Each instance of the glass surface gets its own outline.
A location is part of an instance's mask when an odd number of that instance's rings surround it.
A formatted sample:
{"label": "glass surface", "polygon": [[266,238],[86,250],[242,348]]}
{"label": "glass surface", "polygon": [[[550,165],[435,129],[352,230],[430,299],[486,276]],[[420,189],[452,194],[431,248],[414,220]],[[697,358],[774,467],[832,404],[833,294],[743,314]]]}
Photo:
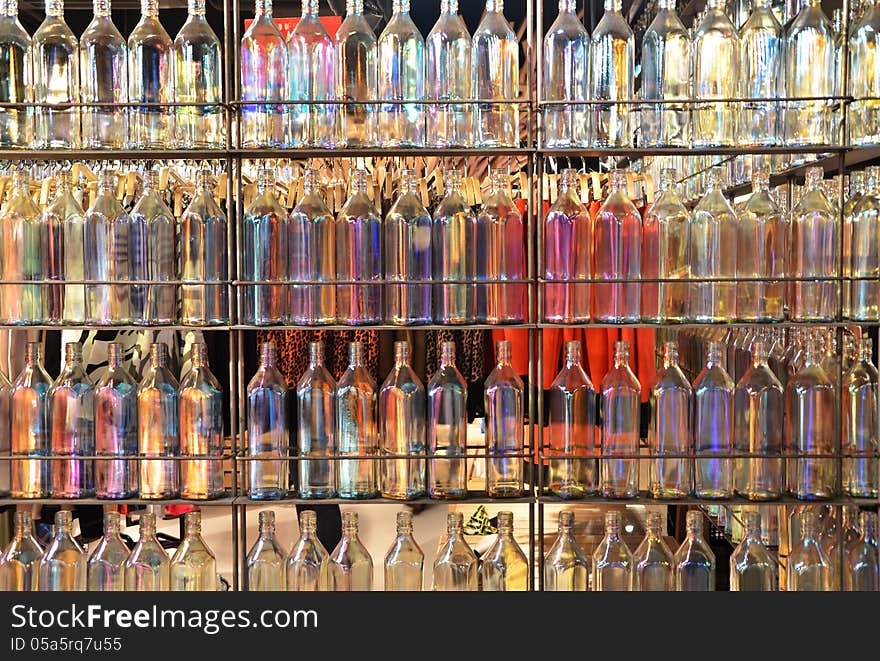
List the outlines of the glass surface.
{"label": "glass surface", "polygon": [[[328,282],[334,279],[336,272],[336,221],[326,204],[317,184],[317,172],[306,169],[302,178],[303,195],[291,213],[289,220],[289,277],[291,282]],[[290,322],[299,325],[327,324],[336,322],[336,291],[332,285],[310,284],[293,284],[290,288]]]}
{"label": "glass surface", "polygon": [[513,103],[503,103],[516,100],[519,95],[519,42],[504,13],[504,0],[487,0],[483,17],[473,36],[472,43],[473,72],[472,85],[473,98],[484,101],[491,100],[496,103],[480,103],[476,105],[475,126],[475,146],[484,148],[515,147],[520,145],[519,107]]}
{"label": "glass surface", "polygon": [[590,568],[590,562],[577,542],[573,534],[574,522],[574,513],[569,511],[561,511],[559,515],[559,534],[546,554],[543,565],[544,575],[544,591],[587,591],[589,586]]}
{"label": "glass surface", "polygon": [[[458,12],[459,0],[441,0],[441,14],[426,39],[426,52],[425,85],[426,101],[468,101],[472,99],[471,87],[472,79],[472,47],[471,38],[463,19]],[[466,104],[446,103],[426,106],[427,112],[426,139],[429,145],[441,148],[456,147],[467,147],[473,145],[473,106]]]}
{"label": "glass surface", "polygon": [[732,454],[734,431],[734,382],[726,370],[723,362],[722,345],[718,342],[710,342],[705,365],[693,383],[694,401],[693,429],[695,460],[695,495],[699,498],[716,499],[729,497],[733,494],[732,461],[722,456]]}
{"label": "glass surface", "polygon": [[372,558],[358,536],[358,518],[356,513],[347,511],[343,513],[342,537],[338,545],[330,555],[328,562],[330,578],[329,589],[336,592],[359,591],[372,591],[373,565]]}
{"label": "glass surface", "polygon": [[95,395],[95,438],[96,456],[113,458],[96,460],[96,494],[98,498],[117,499],[127,498],[138,492],[138,472],[136,460],[120,458],[138,454],[138,388],[129,371],[122,363],[122,346],[112,342],[108,346],[108,362],[106,372],[96,386]]}
{"label": "glass surface", "polygon": [[[601,460],[601,495],[606,498],[634,498],[638,492],[638,460],[631,457],[639,454],[639,414],[641,395],[641,386],[629,366],[629,343],[616,341],[613,367],[606,373],[600,385],[601,413],[603,422],[601,446],[603,455],[611,455]],[[614,455],[627,455],[616,459]]]}
{"label": "glass surface", "polygon": [[242,238],[244,253],[241,268],[243,281],[273,283],[247,286],[241,296],[241,318],[243,323],[265,324],[282,323],[289,319],[290,310],[288,289],[280,283],[288,279],[288,244],[289,220],[287,212],[280,204],[275,194],[275,178],[269,169],[261,169],[258,173],[258,195],[254,198],[243,219]]}
{"label": "glass surface", "polygon": [[[34,34],[32,44],[33,68],[33,100],[37,103],[57,103],[59,107],[35,109],[35,133],[33,147],[37,149],[77,149],[80,145],[80,110],[69,105],[78,102],[80,98],[79,73],[79,41],[64,20],[64,0],[46,0],[46,17]],[[21,111],[3,111],[13,114]]]}
{"label": "glass surface", "polygon": [[0,556],[0,585],[6,592],[24,592],[35,591],[39,590],[40,564],[44,550],[34,535],[33,519],[29,511],[16,511],[14,517],[14,531],[11,539]]}
{"label": "glass surface", "polygon": [[80,545],[76,542],[72,535],[72,519],[71,512],[62,510],[55,513],[55,524],[53,537],[39,562],[39,572],[38,587],[40,591],[59,592],[79,592],[87,590],[87,557]]}
{"label": "glass surface", "polygon": [[[49,275],[44,273],[43,236],[47,230],[41,210],[32,199],[30,192],[30,179],[22,172],[15,172],[12,191],[6,203],[0,209],[0,243],[2,250],[0,264],[0,273],[2,280],[19,282],[31,280],[39,280]],[[0,322],[13,325],[43,323],[46,310],[43,290],[39,285],[17,284],[5,284],[0,287]]]}
{"label": "glass surface", "polygon": [[249,474],[248,494],[250,498],[260,500],[273,500],[283,498],[288,491],[288,462],[289,438],[286,417],[287,393],[288,389],[285,379],[275,366],[275,347],[273,343],[263,343],[261,347],[261,358],[258,370],[247,387],[248,455],[256,460],[248,462]]}
{"label": "glass surface", "polygon": [[224,445],[223,414],[223,394],[219,383],[211,371],[207,357],[207,346],[203,343],[195,343],[191,350],[191,368],[180,382],[179,396],[180,456],[188,458],[180,462],[180,498],[201,500],[215,498],[223,495],[223,449]]}
{"label": "glass surface", "polygon": [[475,215],[463,196],[463,177],[460,171],[448,171],[445,176],[446,194],[437,206],[433,214],[432,235],[432,262],[434,279],[439,281],[454,280],[455,284],[437,284],[433,285],[434,309],[434,321],[439,324],[462,324],[473,323],[476,319],[476,285],[463,282],[476,279],[476,252],[478,239]]}
{"label": "glass surface", "polygon": [[[336,75],[338,88],[336,97],[344,101],[371,100],[378,98],[377,39],[370,24],[363,15],[363,0],[346,0],[346,15],[336,34],[336,48],[337,58]],[[352,104],[339,107],[339,144],[353,148],[377,146],[378,115],[374,104]]]}
{"label": "glass surface", "polygon": [[511,365],[511,344],[507,341],[500,341],[496,348],[496,365],[487,378],[484,385],[485,433],[487,453],[487,492],[490,497],[519,497],[523,488],[524,444],[524,384]]}
{"label": "glass surface", "polygon": [[169,458],[178,456],[180,448],[179,425],[179,383],[167,366],[167,347],[163,344],[152,344],[150,348],[150,362],[138,387],[138,454],[150,457],[160,457],[164,459],[139,459],[139,497],[146,499],[163,499],[179,497],[179,462]]}
{"label": "glass surface", "polygon": [[422,591],[423,577],[424,554],[414,538],[412,530],[412,514],[408,512],[397,512],[397,534],[384,558],[384,591]]}
{"label": "glass surface", "polygon": [[513,536],[513,516],[511,512],[502,511],[497,513],[498,533],[495,541],[489,549],[481,556],[480,573],[483,591],[527,591],[529,569],[528,560]]}
{"label": "glass surface", "polygon": [[113,22],[110,12],[111,0],[94,0],[94,17],[80,38],[79,46],[80,88],[80,101],[89,104],[104,103],[112,106],[82,107],[82,146],[86,149],[121,149],[127,145],[129,109],[118,105],[129,101],[128,52],[126,42]]}
{"label": "glass surface", "polygon": [[154,514],[146,512],[141,515],[139,529],[139,539],[125,562],[124,569],[124,578],[125,590],[138,592],[151,591],[168,591],[170,587],[170,557],[156,537],[156,520]]}
{"label": "glass surface", "polygon": [[[693,463],[687,456],[691,451],[691,421],[693,405],[693,389],[679,366],[677,343],[670,341],[663,344],[663,360],[650,393],[651,416],[648,433],[648,441],[652,457],[650,476],[650,488],[653,498],[683,498],[691,493]],[[666,454],[679,456],[666,458]]]}
{"label": "glass surface", "polygon": [[275,530],[275,515],[273,511],[261,511],[259,515],[259,533],[256,541],[249,551],[246,558],[247,583],[248,591],[284,591],[286,575],[285,566],[285,554],[276,537]]}
{"label": "glass surface", "polygon": [[339,460],[337,468],[337,489],[339,497],[353,499],[373,498],[379,495],[378,472],[375,459],[367,458],[379,454],[379,434],[377,416],[377,385],[363,363],[363,346],[359,341],[349,344],[349,365],[339,381],[336,392],[336,427],[338,456],[355,455],[362,458]]}
{"label": "glass surface", "polygon": [[[593,31],[590,52],[590,99],[601,101],[624,101],[632,99],[634,95],[635,38],[633,32],[623,16],[621,0],[604,0],[605,12]],[[627,147],[632,145],[630,106],[610,103],[591,106],[592,147]]]}
{"label": "glass surface", "polygon": [[378,62],[378,98],[389,103],[379,105],[378,126],[378,135],[383,147],[419,147],[425,143],[425,127],[424,108],[421,103],[413,103],[425,100],[425,44],[424,39],[410,16],[410,0],[393,0],[393,13],[378,40],[377,58]]}
{"label": "glass surface", "polygon": [[[46,407],[46,397],[52,383],[42,364],[42,352],[40,343],[27,343],[25,350],[25,366],[12,384],[11,413],[11,453],[13,457],[40,457],[47,454],[49,447],[49,434]],[[50,468],[46,460],[31,458],[11,460],[11,498],[44,498],[48,496]]]}
{"label": "glass surface", "polygon": [[328,498],[336,495],[336,462],[330,459],[336,454],[336,383],[324,364],[324,345],[320,342],[310,343],[310,362],[296,388],[299,421],[298,430],[298,450],[302,460],[298,462],[299,472],[299,494],[301,498]]}
{"label": "glass surface", "polygon": [[[159,0],[141,0],[142,16],[130,35],[128,41],[128,67],[129,101],[136,102],[166,104],[174,101],[174,55],[171,39],[159,20]],[[174,110],[168,107],[135,106],[130,109],[129,122],[129,146],[133,149],[167,148],[172,146]]]}
{"label": "glass surface", "polygon": [[620,511],[608,511],[605,515],[605,535],[593,554],[593,564],[592,587],[593,591],[631,591],[633,587],[634,557],[624,541],[620,538]]}
{"label": "glass surface", "polygon": [[730,591],[776,591],[778,587],[778,568],[776,559],[764,544],[761,537],[761,516],[756,512],[745,512],[744,516],[746,532],[730,558]]}
{"label": "glass surface", "polygon": [[715,99],[729,99],[738,97],[740,75],[740,40],[736,29],[725,12],[723,0],[709,0],[703,19],[695,28],[693,48],[693,94],[701,102],[694,106],[694,146],[735,146],[737,137],[737,122],[740,110],[735,104],[723,101],[711,101]]}
{"label": "glass surface", "polygon": [[467,384],[455,364],[455,342],[442,342],[440,364],[427,385],[427,440],[429,457],[427,484],[428,494],[431,498],[450,499],[465,498],[467,491],[466,477],[467,413]]}
{"label": "glass surface", "polygon": [[780,133],[783,105],[772,100],[784,95],[784,69],[786,65],[783,29],[773,12],[770,0],[756,0],[753,10],[740,31],[740,63],[739,72],[742,80],[741,91],[743,97],[753,99],[741,106],[738,129],[739,144],[753,146],[769,146],[779,144],[782,137]]}
{"label": "glass surface", "polygon": [[280,148],[287,145],[288,106],[280,102],[287,101],[289,90],[287,82],[288,66],[288,51],[286,43],[272,17],[272,0],[256,0],[254,19],[242,37],[240,48],[241,64],[241,101],[265,102],[257,105],[243,105],[241,109],[240,143],[242,148]]}
{"label": "glass surface", "polygon": [[576,0],[560,0],[557,17],[544,36],[543,49],[544,56],[543,69],[543,100],[553,104],[544,109],[543,122],[543,147],[552,148],[585,147],[589,144],[589,110],[587,106],[553,103],[568,101],[582,102],[588,100],[588,59],[590,44],[590,35],[576,14]]}
{"label": "glass surface", "polygon": [[674,559],[674,583],[676,591],[715,591],[715,557],[703,536],[703,512],[699,510],[692,510],[687,513],[687,532],[686,537],[675,554]]}
{"label": "glass surface", "polygon": [[217,566],[216,559],[212,551],[208,547],[201,535],[201,514],[197,511],[185,513],[185,535],[171,559],[170,568],[170,591],[218,591]]}
{"label": "glass surface", "polygon": [[305,510],[300,515],[300,536],[294,543],[290,551],[285,558],[286,586],[287,591],[324,591],[330,589],[330,572],[329,555],[316,535],[316,516],[313,510]]}
{"label": "glass surface", "polygon": [[107,512],[104,516],[104,534],[89,557],[87,567],[87,590],[99,592],[124,591],[125,567],[130,551],[120,535],[120,528],[122,521],[120,514],[116,512]]}
{"label": "glass surface", "polygon": [[463,517],[461,512],[448,512],[447,517],[447,535],[441,539],[435,558],[433,569],[433,591],[477,591],[479,583],[479,561],[465,539],[462,531],[463,525]]}
{"label": "glass surface", "polygon": [[664,532],[662,523],[663,519],[662,515],[656,512],[649,512],[647,518],[646,535],[633,554],[634,567],[633,578],[633,591],[672,591],[674,587],[673,579],[675,563],[674,556],[663,538]]}

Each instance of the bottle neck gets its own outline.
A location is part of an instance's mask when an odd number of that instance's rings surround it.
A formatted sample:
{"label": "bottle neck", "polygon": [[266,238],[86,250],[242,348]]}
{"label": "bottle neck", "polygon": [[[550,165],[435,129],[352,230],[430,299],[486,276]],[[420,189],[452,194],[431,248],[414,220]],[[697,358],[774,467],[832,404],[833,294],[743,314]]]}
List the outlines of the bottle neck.
{"label": "bottle neck", "polygon": [[404,171],[401,176],[401,193],[407,193],[416,194],[418,189],[418,180],[415,174],[411,171]]}
{"label": "bottle neck", "polygon": [[411,536],[413,531],[412,522],[412,515],[408,512],[399,512],[397,516],[397,532],[398,536]]}
{"label": "bottle neck", "polygon": [[861,361],[866,362],[870,362],[872,359],[872,340],[866,337],[860,338],[859,347],[859,357]]}
{"label": "bottle neck", "polygon": [[676,4],[675,0],[661,0],[657,3],[660,10],[673,11],[676,9]]}
{"label": "bottle neck", "polygon": [[205,0],[188,0],[188,12],[190,16],[204,17],[205,13]]}
{"label": "bottle neck", "polygon": [[348,16],[359,15],[363,15],[363,0],[347,0],[346,5],[346,13]]}
{"label": "bottle neck", "polygon": [[151,366],[155,369],[157,369],[165,367],[167,362],[167,348],[165,344],[161,343],[153,343],[150,348],[150,358]]}
{"label": "bottle neck", "polygon": [[487,0],[486,3],[485,10],[488,14],[490,12],[503,13],[504,9],[504,4],[503,0]]}
{"label": "bottle neck", "polygon": [[508,341],[500,341],[497,345],[497,363],[499,367],[506,366],[510,364],[512,352],[511,351],[511,343]]}
{"label": "bottle neck", "polygon": [[405,342],[396,342],[394,347],[395,353],[395,365],[399,368],[408,365],[410,358],[409,345]]}
{"label": "bottle neck", "polygon": [[47,17],[53,17],[63,19],[64,13],[64,0],[46,0],[45,7],[45,12]]}
{"label": "bottle neck", "polygon": [[266,342],[261,345],[261,349],[260,366],[266,368],[275,366],[275,345],[271,342]]}
{"label": "bottle neck", "polygon": [[511,512],[499,512],[497,516],[497,525],[499,538],[512,539],[513,535],[513,516]]}
{"label": "bottle neck", "polygon": [[70,511],[58,511],[55,516],[54,536],[56,539],[65,536],[71,535],[72,531],[72,516]]}
{"label": "bottle neck", "polygon": [[33,528],[33,522],[31,514],[28,512],[15,512],[14,530],[14,534],[16,538],[20,539],[28,537],[32,534]]}
{"label": "bottle neck", "polygon": [[449,366],[454,365],[456,355],[455,342],[443,342],[441,345],[440,362],[441,366]]}
{"label": "bottle neck", "polygon": [[694,539],[702,538],[703,528],[701,515],[698,512],[699,518],[696,516],[689,517],[686,524],[686,533],[689,538]]}
{"label": "bottle neck", "polygon": [[272,5],[272,0],[255,0],[255,17],[264,16],[271,17],[273,8]]}
{"label": "bottle neck", "polygon": [[756,512],[748,512],[745,518],[746,536],[750,539],[761,541],[761,524],[760,515]]}
{"label": "bottle neck", "polygon": [[562,536],[569,536],[573,534],[574,524],[574,516],[572,512],[568,511],[564,511],[559,513],[558,528],[559,534]]}
{"label": "bottle neck", "polygon": [[317,18],[318,14],[319,6],[318,0],[301,0],[302,18]]}
{"label": "bottle neck", "polygon": [[449,513],[447,516],[447,534],[451,537],[457,537],[462,534],[463,526],[463,517],[461,513]]}
{"label": "bottle neck", "polygon": [[582,357],[581,346],[580,341],[571,341],[566,343],[566,353],[565,357],[566,365],[570,367],[576,365],[580,365]]}
{"label": "bottle neck", "polygon": [[203,343],[199,342],[194,344],[191,353],[191,362],[193,368],[198,368],[207,367],[207,346]]}
{"label": "bottle neck", "polygon": [[259,513],[259,532],[261,536],[274,536],[276,532],[275,516],[274,512],[268,511]]}
{"label": "bottle neck", "polygon": [[620,368],[628,365],[629,357],[629,344],[626,342],[615,342],[614,364],[615,368]]}
{"label": "bottle neck", "polygon": [[25,351],[25,364],[31,367],[40,367],[42,355],[42,349],[40,344],[35,342],[30,342],[26,344]]}
{"label": "bottle neck", "polygon": [[821,190],[821,184],[823,179],[822,168],[809,168],[806,173],[805,178],[805,188],[808,190]]}
{"label": "bottle neck", "polygon": [[149,192],[156,192],[159,187],[159,173],[155,170],[149,170],[144,173],[143,190],[144,195]]}
{"label": "bottle neck", "polygon": [[707,358],[706,363],[707,367],[722,366],[722,361],[723,349],[721,344],[718,342],[710,342],[707,352]]}
{"label": "bottle neck", "polygon": [[363,357],[363,345],[359,342],[352,342],[349,346],[350,369],[362,365]]}
{"label": "bottle neck", "polygon": [[765,170],[758,170],[753,176],[752,189],[754,193],[769,191],[769,172]]}
{"label": "bottle neck", "polygon": [[65,346],[65,363],[70,366],[70,365],[82,364],[82,345],[78,343],[67,343]]}
{"label": "bottle neck", "polygon": [[366,194],[368,189],[368,175],[366,171],[362,170],[355,170],[352,176],[352,190],[357,193]]}
{"label": "bottle neck", "polygon": [[659,184],[659,191],[662,193],[672,191],[674,190],[676,181],[676,171],[672,169],[662,169]]}
{"label": "bottle neck", "polygon": [[459,9],[459,4],[458,0],[441,0],[441,13],[453,14],[457,14]]}
{"label": "bottle neck", "polygon": [[105,537],[120,535],[121,526],[120,515],[115,512],[110,512],[105,514],[104,525],[104,533]]}
{"label": "bottle neck", "polygon": [[578,172],[570,168],[563,171],[560,179],[559,190],[562,193],[573,192],[577,190],[579,179]]}
{"label": "bottle neck", "polygon": [[876,545],[877,541],[876,534],[877,518],[877,514],[872,512],[862,512],[860,516],[860,521],[861,537],[863,540]]}
{"label": "bottle neck", "polygon": [[679,360],[678,347],[675,342],[668,342],[664,344],[663,361],[664,368],[667,369],[678,365]]}
{"label": "bottle neck", "polygon": [[147,16],[154,19],[158,19],[159,9],[159,4],[158,0],[141,0],[141,10],[143,16]]}
{"label": "bottle neck", "polygon": [[604,8],[606,12],[615,12],[619,13],[622,9],[622,0],[605,0],[604,4]]}
{"label": "bottle neck", "polygon": [[609,179],[609,190],[611,194],[619,192],[624,188],[624,172],[621,170],[612,170]]}
{"label": "bottle neck", "polygon": [[111,371],[117,369],[121,366],[122,358],[122,347],[120,343],[113,342],[108,344],[108,367]]}
{"label": "bottle neck", "polygon": [[94,0],[93,7],[94,17],[110,17],[111,13],[111,0]]}
{"label": "bottle neck", "polygon": [[571,14],[575,14],[576,10],[576,0],[559,0],[558,10],[560,14],[565,13]]}
{"label": "bottle neck", "polygon": [[[307,169],[303,174],[302,183],[304,195],[312,195],[315,191],[316,179],[316,175],[313,170]],[[306,16],[304,8],[304,16]]]}
{"label": "bottle neck", "polygon": [[99,175],[98,182],[98,192],[101,194],[113,196],[115,191],[115,175],[112,173],[103,173]]}
{"label": "bottle neck", "polygon": [[409,13],[410,9],[410,0],[393,0],[392,5],[392,9],[394,14],[398,14]]}
{"label": "bottle neck", "polygon": [[755,341],[752,346],[752,362],[753,366],[758,367],[767,365],[768,354],[767,349],[763,341]]}
{"label": "bottle neck", "polygon": [[156,522],[155,515],[151,513],[145,513],[141,515],[139,530],[139,533],[142,540],[146,538],[151,538],[155,536],[156,532]]}
{"label": "bottle neck", "polygon": [[314,342],[310,344],[309,350],[310,358],[310,367],[315,368],[323,365],[324,361],[324,347],[322,342]]}
{"label": "bottle neck", "polygon": [[185,533],[187,537],[199,537],[201,533],[201,520],[199,512],[188,512],[185,517]]}

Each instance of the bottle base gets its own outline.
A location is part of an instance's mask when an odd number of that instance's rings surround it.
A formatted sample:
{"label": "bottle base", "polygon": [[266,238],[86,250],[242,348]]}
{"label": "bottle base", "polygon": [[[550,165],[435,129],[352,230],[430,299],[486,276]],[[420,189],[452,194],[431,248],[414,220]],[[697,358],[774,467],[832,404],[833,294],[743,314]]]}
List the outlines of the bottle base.
{"label": "bottle base", "polygon": [[348,492],[338,491],[338,497],[342,499],[359,500],[364,500],[371,499],[379,497],[379,492]]}
{"label": "bottle base", "polygon": [[287,492],[280,489],[268,489],[264,490],[250,491],[247,496],[252,500],[280,500],[286,498]]}

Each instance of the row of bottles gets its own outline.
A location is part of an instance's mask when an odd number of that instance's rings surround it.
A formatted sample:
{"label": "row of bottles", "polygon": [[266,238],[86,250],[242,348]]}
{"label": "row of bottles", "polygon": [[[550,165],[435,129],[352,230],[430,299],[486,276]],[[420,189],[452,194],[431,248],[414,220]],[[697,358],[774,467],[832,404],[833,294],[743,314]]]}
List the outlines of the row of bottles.
{"label": "row of bottles", "polygon": [[82,360],[82,346],[74,342],[65,345],[65,363],[58,378],[53,381],[43,368],[40,343],[27,343],[24,369],[13,383],[0,377],[0,414],[9,426],[2,429],[12,456],[7,489],[12,498],[87,498],[120,499],[138,496],[144,499],[185,498],[199,500],[216,498],[223,494],[223,408],[221,387],[208,367],[206,346],[198,342],[192,346],[191,368],[179,383],[167,366],[167,345],[155,342],[150,349],[150,362],[138,384],[124,365],[121,344],[108,343],[107,371],[96,384],[86,372]]}

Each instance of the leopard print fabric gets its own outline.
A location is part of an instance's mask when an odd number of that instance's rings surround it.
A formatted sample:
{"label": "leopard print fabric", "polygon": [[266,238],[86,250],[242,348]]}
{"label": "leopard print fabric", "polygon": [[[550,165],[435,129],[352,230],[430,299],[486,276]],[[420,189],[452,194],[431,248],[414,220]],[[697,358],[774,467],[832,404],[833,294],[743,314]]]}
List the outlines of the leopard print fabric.
{"label": "leopard print fabric", "polygon": [[274,342],[276,346],[276,365],[284,376],[290,388],[295,388],[299,380],[307,369],[309,361],[309,343],[322,340],[325,348],[325,365],[338,382],[349,364],[349,342],[360,341],[364,346],[364,365],[376,381],[380,383],[378,372],[379,344],[378,331],[364,328],[341,331],[319,330],[260,330],[257,334],[258,342]]}

